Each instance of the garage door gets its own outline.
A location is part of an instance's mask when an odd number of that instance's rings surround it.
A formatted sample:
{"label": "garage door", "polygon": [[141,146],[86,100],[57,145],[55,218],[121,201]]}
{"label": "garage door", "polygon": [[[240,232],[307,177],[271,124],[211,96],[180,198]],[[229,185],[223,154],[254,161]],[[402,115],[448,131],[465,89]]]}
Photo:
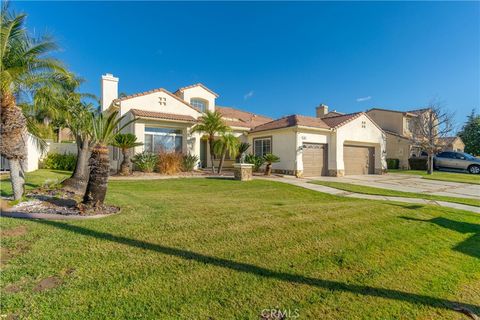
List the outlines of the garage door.
{"label": "garage door", "polygon": [[327,165],[328,161],[327,154],[327,145],[325,144],[307,143],[303,143],[303,176],[319,176],[328,174],[328,169]]}
{"label": "garage door", "polygon": [[372,147],[345,145],[344,148],[344,155],[345,175],[351,175],[374,174],[374,148]]}

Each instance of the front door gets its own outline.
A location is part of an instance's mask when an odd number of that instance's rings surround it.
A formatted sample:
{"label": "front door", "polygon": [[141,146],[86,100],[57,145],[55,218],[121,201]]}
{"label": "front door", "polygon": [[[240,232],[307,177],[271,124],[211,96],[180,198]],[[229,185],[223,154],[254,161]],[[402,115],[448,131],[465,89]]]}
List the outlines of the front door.
{"label": "front door", "polygon": [[207,141],[203,139],[201,139],[200,142],[200,165],[202,168],[206,168],[207,164]]}

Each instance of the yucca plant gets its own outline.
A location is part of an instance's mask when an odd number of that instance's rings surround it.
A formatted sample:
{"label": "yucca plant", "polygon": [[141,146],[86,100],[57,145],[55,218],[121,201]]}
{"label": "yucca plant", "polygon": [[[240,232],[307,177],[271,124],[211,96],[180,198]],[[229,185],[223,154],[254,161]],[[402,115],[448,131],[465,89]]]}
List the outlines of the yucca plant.
{"label": "yucca plant", "polygon": [[239,162],[243,154],[245,154],[247,152],[251,145],[250,144],[245,142],[241,142],[238,146],[238,152],[236,157],[236,161]]}
{"label": "yucca plant", "polygon": [[193,171],[199,160],[199,157],[196,155],[188,154],[183,156],[182,165],[182,167],[183,171],[188,172],[189,172]]}
{"label": "yucca plant", "polygon": [[108,117],[103,114],[92,114],[92,136],[94,143],[89,161],[90,169],[90,173],[86,191],[83,198],[83,203],[88,206],[93,207],[98,207],[103,205],[106,196],[108,179],[110,166],[109,157],[109,151],[108,146],[112,144],[118,131],[120,131],[131,123],[135,121],[136,118],[121,125],[124,120],[125,116],[118,117],[118,110],[111,113]]}
{"label": "yucca plant", "polygon": [[215,135],[225,133],[231,131],[231,128],[223,122],[222,115],[217,111],[214,112],[210,111],[206,111],[199,119],[200,122],[192,128],[192,132],[200,132],[205,133],[208,137],[209,148],[211,159],[212,169],[212,173],[215,173],[214,159],[215,157],[214,145]]}
{"label": "yucca plant", "polygon": [[14,199],[20,201],[24,192],[24,173],[21,167],[21,163],[26,157],[26,146],[24,142],[27,134],[27,120],[18,104],[17,99],[27,93],[32,93],[40,87],[55,83],[65,70],[60,62],[48,55],[58,48],[51,39],[43,37],[34,38],[30,36],[25,28],[26,14],[17,15],[10,13],[7,0],[2,5],[0,16],[0,110],[1,125],[0,130],[1,134],[0,155],[9,160],[10,174]]}
{"label": "yucca plant", "polygon": [[214,151],[216,155],[220,156],[220,160],[218,170],[218,174],[220,174],[223,168],[225,157],[228,152],[230,158],[234,158],[237,155],[240,142],[233,134],[228,133],[222,135],[219,139],[215,141],[214,146]]}
{"label": "yucca plant", "polygon": [[280,158],[274,154],[268,153],[263,156],[264,161],[266,162],[265,175],[269,176],[271,174],[272,168],[272,164],[280,161]]}
{"label": "yucca plant", "polygon": [[144,151],[145,152],[137,153],[133,158],[133,162],[137,168],[141,171],[146,173],[150,173],[153,172],[158,162],[158,155],[155,154],[150,152]]}
{"label": "yucca plant", "polygon": [[130,133],[119,133],[115,135],[112,146],[118,147],[122,151],[123,159],[120,169],[120,175],[131,175],[132,171],[132,163],[130,157],[130,149],[144,144],[140,142],[136,142],[137,138],[134,134]]}

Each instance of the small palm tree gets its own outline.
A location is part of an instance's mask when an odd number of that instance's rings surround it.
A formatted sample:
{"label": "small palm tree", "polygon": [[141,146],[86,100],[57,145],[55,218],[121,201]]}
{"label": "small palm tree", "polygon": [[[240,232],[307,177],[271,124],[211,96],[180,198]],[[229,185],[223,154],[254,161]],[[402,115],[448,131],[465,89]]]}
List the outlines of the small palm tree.
{"label": "small palm tree", "polygon": [[264,160],[267,164],[266,165],[265,171],[265,175],[269,176],[271,174],[272,168],[272,164],[280,161],[280,158],[273,154],[269,153],[264,155]]}
{"label": "small palm tree", "polygon": [[54,42],[44,37],[32,38],[25,29],[25,14],[16,15],[9,13],[7,1],[2,4],[0,16],[0,108],[1,125],[0,129],[1,135],[0,154],[9,161],[12,186],[14,199],[18,200],[23,196],[25,179],[21,164],[26,156],[26,147],[24,142],[27,134],[27,121],[21,109],[17,103],[17,99],[24,93],[31,93],[40,87],[56,82],[61,73],[65,71],[58,60],[46,56],[57,48]]}
{"label": "small palm tree", "polygon": [[208,137],[209,147],[211,159],[212,168],[212,172],[215,173],[214,160],[215,153],[214,150],[214,143],[215,135],[225,133],[232,130],[223,120],[222,115],[217,111],[207,111],[199,118],[200,122],[192,128],[192,132],[201,132],[206,133]]}
{"label": "small palm tree", "polygon": [[112,145],[121,149],[123,157],[123,160],[121,164],[120,173],[122,175],[130,175],[132,172],[132,162],[131,162],[129,149],[140,146],[144,144],[140,142],[136,142],[137,138],[134,134],[130,133],[123,134],[119,132],[114,138]]}
{"label": "small palm tree", "polygon": [[230,158],[234,158],[237,155],[240,142],[233,134],[228,133],[222,135],[219,140],[215,141],[214,146],[214,152],[221,157],[218,169],[218,174],[220,174],[223,168],[225,157],[228,152]]}
{"label": "small palm tree", "polygon": [[107,190],[107,186],[110,166],[108,145],[112,144],[118,131],[120,131],[137,119],[129,121],[122,125],[119,124],[123,122],[125,115],[118,118],[118,113],[116,110],[107,117],[101,113],[97,115],[93,114],[92,117],[92,136],[94,143],[89,161],[90,171],[87,187],[83,199],[83,203],[90,207],[95,207],[102,206],[104,202]]}
{"label": "small palm tree", "polygon": [[250,144],[245,142],[241,142],[238,147],[238,152],[236,157],[236,161],[239,162],[242,156],[242,155],[246,154],[246,153],[250,147]]}

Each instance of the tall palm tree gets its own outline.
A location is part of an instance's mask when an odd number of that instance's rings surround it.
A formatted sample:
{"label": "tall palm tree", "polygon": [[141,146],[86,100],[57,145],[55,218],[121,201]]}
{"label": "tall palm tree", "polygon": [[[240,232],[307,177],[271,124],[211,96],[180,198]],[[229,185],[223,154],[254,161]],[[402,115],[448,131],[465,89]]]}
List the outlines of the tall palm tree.
{"label": "tall palm tree", "polygon": [[106,196],[108,179],[110,166],[108,146],[112,144],[117,133],[137,119],[130,120],[124,123],[125,115],[118,117],[118,112],[116,111],[107,116],[103,114],[92,114],[92,136],[94,143],[89,161],[90,169],[88,184],[83,199],[83,203],[90,207],[98,207],[103,205]]}
{"label": "tall palm tree", "polygon": [[140,142],[136,142],[137,138],[134,134],[130,133],[123,134],[119,132],[114,138],[112,145],[121,149],[123,157],[123,160],[121,164],[120,171],[120,175],[130,175],[132,172],[132,166],[129,149],[139,146],[144,144]]}
{"label": "tall palm tree", "polygon": [[33,38],[28,34],[24,26],[26,15],[22,14],[17,15],[9,13],[8,4],[4,2],[0,16],[0,107],[1,125],[0,129],[2,142],[0,148],[0,154],[9,161],[11,179],[14,199],[19,199],[23,196],[25,179],[22,165],[27,153],[26,149],[27,121],[17,101],[23,93],[30,93],[42,86],[56,82],[65,70],[59,61],[46,56],[58,47],[54,42],[45,37]]}
{"label": "tall palm tree", "polygon": [[219,139],[215,141],[214,146],[215,155],[216,154],[220,156],[220,160],[218,170],[218,174],[220,174],[222,170],[226,154],[228,153],[231,158],[235,158],[238,152],[239,145],[240,143],[239,139],[232,134],[227,133],[222,135]]}
{"label": "tall palm tree", "polygon": [[192,132],[201,132],[206,133],[209,144],[209,148],[211,159],[212,169],[212,173],[215,173],[214,158],[215,154],[214,149],[214,143],[215,135],[225,133],[232,130],[223,120],[222,115],[217,111],[207,111],[199,118],[200,122],[192,128]]}

